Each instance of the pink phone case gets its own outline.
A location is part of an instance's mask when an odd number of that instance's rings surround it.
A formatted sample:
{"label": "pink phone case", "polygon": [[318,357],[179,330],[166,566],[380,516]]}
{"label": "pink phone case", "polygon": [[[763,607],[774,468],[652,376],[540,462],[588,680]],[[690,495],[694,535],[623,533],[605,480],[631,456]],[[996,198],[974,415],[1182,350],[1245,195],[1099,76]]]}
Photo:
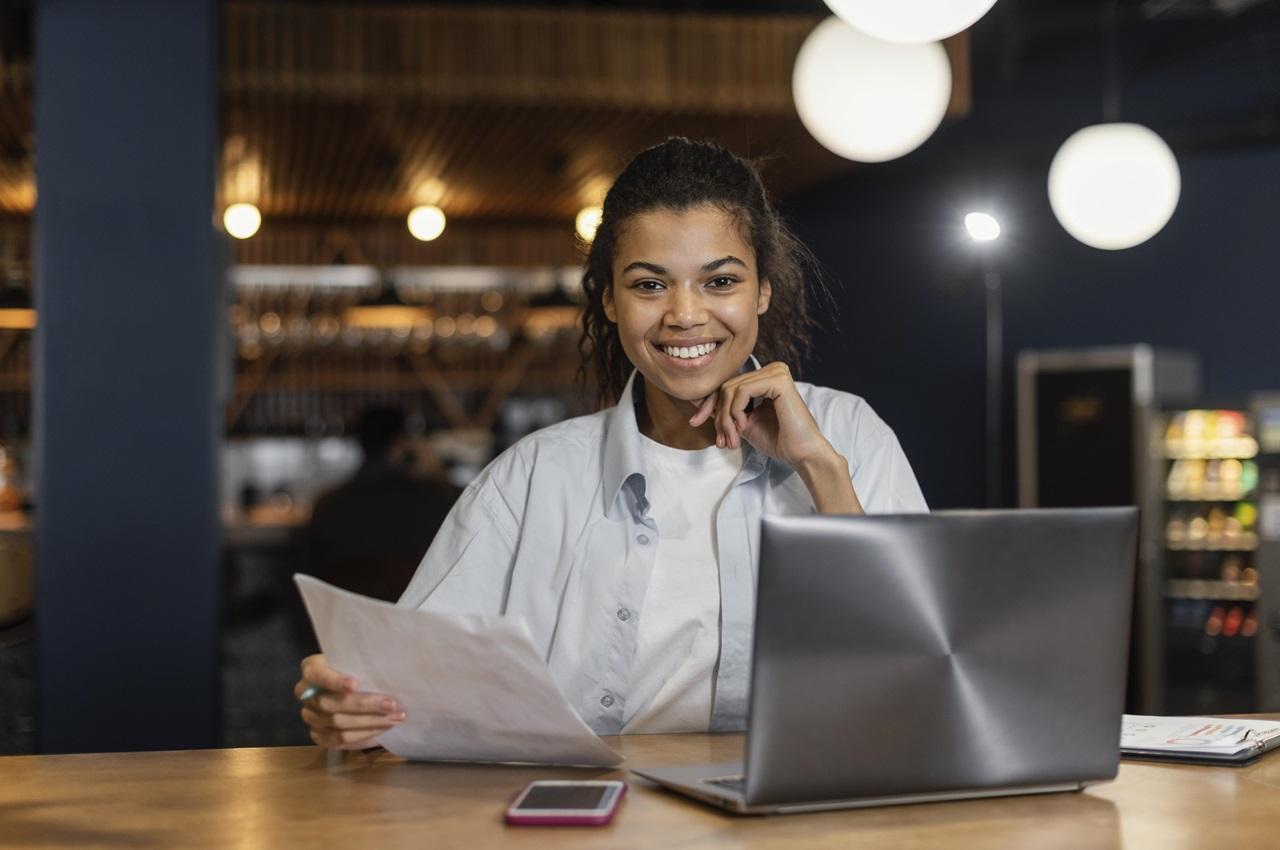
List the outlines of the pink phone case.
{"label": "pink phone case", "polygon": [[[627,792],[627,785],[623,783],[610,808],[604,811],[577,815],[542,813],[530,810],[521,812],[515,811],[514,806],[508,806],[505,817],[506,823],[512,825],[555,826],[597,826],[609,824],[618,810]],[[523,796],[524,791],[517,795],[517,799]]]}

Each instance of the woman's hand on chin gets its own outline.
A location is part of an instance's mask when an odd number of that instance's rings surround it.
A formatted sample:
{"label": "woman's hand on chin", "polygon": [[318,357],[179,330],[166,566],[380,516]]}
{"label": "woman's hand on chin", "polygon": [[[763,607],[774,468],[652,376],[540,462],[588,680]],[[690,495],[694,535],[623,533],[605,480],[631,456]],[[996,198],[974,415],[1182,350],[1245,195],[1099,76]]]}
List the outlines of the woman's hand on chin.
{"label": "woman's hand on chin", "polygon": [[[724,383],[717,392],[703,399],[689,424],[695,428],[713,420],[716,431],[716,445],[723,448],[739,448],[743,439],[767,455],[785,462],[800,474],[822,513],[862,513],[862,508],[852,488],[847,460],[830,445],[798,391],[789,368],[785,363],[773,362],[753,371],[735,376]],[[752,408],[753,399],[761,402]]]}
{"label": "woman's hand on chin", "polygon": [[[794,467],[818,460],[834,452],[796,388],[788,366],[780,362],[773,362],[753,371],[731,377],[714,393],[702,400],[690,423],[694,428],[713,420],[716,431],[716,445],[722,448],[738,448],[744,438],[757,449]],[[762,402],[749,411],[752,401],[757,399]]]}

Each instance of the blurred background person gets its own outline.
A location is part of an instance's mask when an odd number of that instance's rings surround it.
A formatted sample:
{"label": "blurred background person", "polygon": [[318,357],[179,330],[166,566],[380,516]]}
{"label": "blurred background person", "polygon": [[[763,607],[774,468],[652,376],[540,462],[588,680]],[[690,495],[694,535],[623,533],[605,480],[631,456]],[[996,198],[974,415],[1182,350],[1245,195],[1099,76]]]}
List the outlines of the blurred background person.
{"label": "blurred background person", "polygon": [[303,569],[326,581],[361,594],[392,601],[399,597],[461,491],[445,479],[442,467],[424,443],[412,444],[405,430],[405,413],[402,408],[388,406],[367,408],[360,417],[356,434],[363,456],[362,464],[350,478],[318,496],[303,535]]}

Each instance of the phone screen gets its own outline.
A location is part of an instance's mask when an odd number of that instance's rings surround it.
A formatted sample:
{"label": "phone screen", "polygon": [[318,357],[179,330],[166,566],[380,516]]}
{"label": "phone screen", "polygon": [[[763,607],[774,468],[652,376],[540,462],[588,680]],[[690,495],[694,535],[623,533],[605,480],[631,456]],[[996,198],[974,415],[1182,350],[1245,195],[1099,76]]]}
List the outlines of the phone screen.
{"label": "phone screen", "polygon": [[606,785],[534,785],[516,807],[518,811],[533,810],[591,810],[599,808],[601,803],[612,789]]}

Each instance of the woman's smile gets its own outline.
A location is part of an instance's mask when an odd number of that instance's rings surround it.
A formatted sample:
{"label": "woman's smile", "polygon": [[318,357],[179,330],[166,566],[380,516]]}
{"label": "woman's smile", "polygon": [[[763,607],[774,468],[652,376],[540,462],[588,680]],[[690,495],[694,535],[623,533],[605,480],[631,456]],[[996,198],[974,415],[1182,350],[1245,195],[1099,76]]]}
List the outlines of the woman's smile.
{"label": "woman's smile", "polygon": [[671,361],[669,365],[675,368],[692,370],[703,368],[711,363],[720,347],[720,340],[673,340],[665,342],[655,343],[655,347],[665,355]]}

